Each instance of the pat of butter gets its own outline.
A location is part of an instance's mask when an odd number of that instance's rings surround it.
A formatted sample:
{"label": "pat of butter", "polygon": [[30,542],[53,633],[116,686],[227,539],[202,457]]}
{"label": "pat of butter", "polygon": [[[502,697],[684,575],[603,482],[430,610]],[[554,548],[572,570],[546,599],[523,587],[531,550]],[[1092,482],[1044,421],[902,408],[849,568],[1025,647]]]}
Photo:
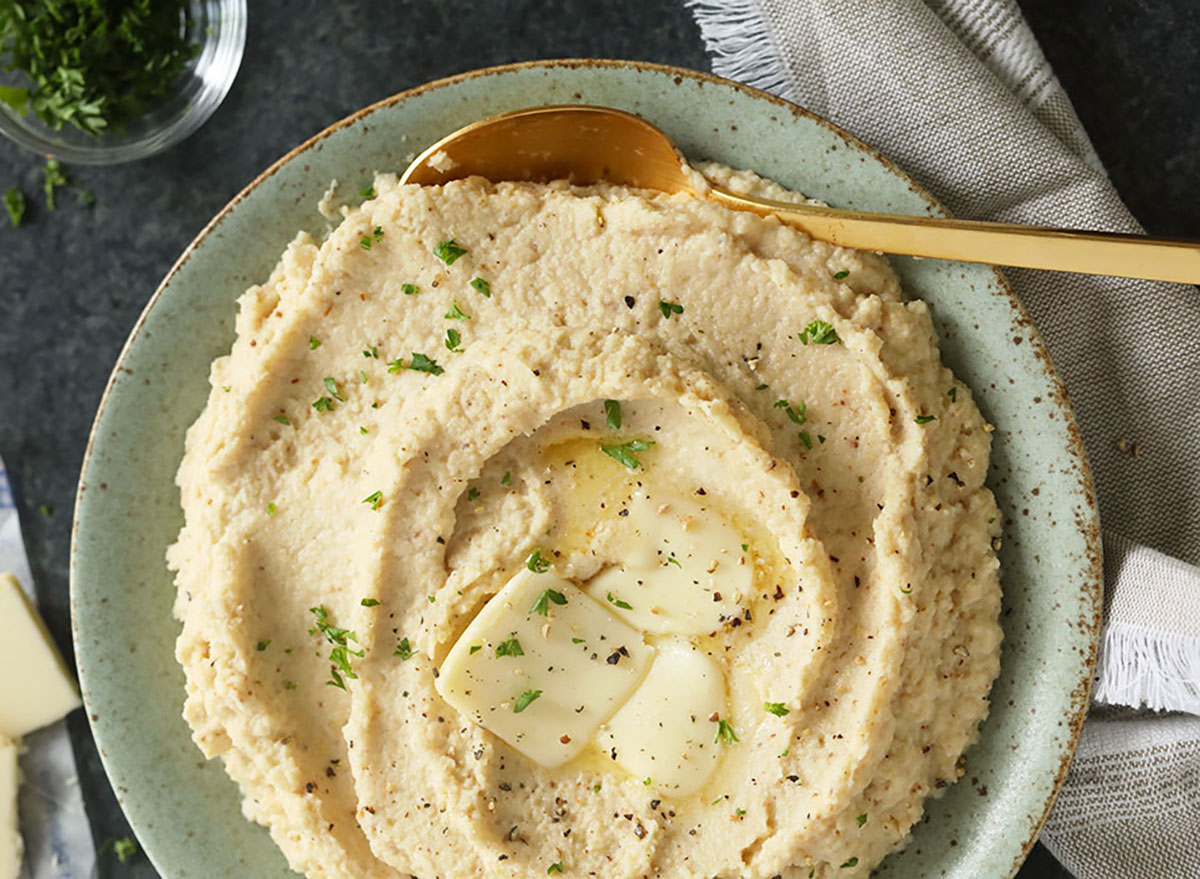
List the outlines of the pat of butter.
{"label": "pat of butter", "polygon": [[18,831],[17,818],[17,795],[19,779],[18,775],[17,754],[18,748],[15,742],[0,736],[0,879],[16,879],[20,870],[23,852],[23,843]]}
{"label": "pat of butter", "polygon": [[6,670],[0,678],[0,736],[16,739],[59,719],[80,705],[79,695],[71,676],[38,615],[11,574],[0,572],[0,620],[4,620],[4,632],[0,642],[0,666]]}
{"label": "pat of butter", "polygon": [[645,680],[629,700],[600,731],[596,742],[602,750],[638,780],[648,779],[654,787],[683,795],[693,793],[704,786],[719,762],[721,745],[715,741],[718,724],[709,719],[714,715],[725,715],[726,689],[721,668],[716,662],[683,639],[670,639],[657,645],[657,655]]}
{"label": "pat of butter", "polygon": [[640,682],[655,653],[638,632],[572,584],[554,574],[523,571],[515,576],[489,601],[461,635],[441,666],[435,688],[452,707],[538,764],[551,769],[571,759],[589,743],[598,727],[616,711]]}
{"label": "pat of butter", "polygon": [[618,515],[604,525],[609,532],[608,552],[622,562],[604,570],[587,585],[587,591],[598,600],[607,602],[631,624],[651,634],[701,635],[718,630],[724,621],[740,613],[739,602],[749,597],[753,580],[753,561],[742,548],[743,538],[736,528],[717,512],[688,497],[635,492],[626,503],[627,515]]}

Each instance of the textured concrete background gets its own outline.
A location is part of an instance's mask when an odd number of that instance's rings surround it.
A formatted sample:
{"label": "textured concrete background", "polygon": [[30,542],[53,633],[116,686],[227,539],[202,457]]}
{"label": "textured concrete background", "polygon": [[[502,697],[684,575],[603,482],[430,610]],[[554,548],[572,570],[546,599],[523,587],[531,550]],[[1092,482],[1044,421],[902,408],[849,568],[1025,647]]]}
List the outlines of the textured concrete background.
{"label": "textured concrete background", "polygon": [[[185,143],[149,161],[108,169],[68,168],[74,181],[95,191],[96,205],[86,208],[64,190],[57,213],[48,213],[41,200],[41,160],[0,139],[0,190],[20,184],[31,206],[22,228],[11,229],[0,215],[0,449],[13,479],[31,557],[51,631],[69,651],[67,566],[73,495],[89,427],[112,364],[143,305],[181,250],[226,201],[275,158],[317,131],[368,103],[426,81],[461,71],[511,61],[567,56],[631,58],[710,69],[696,28],[678,0],[588,0],[481,2],[450,0],[253,2],[245,60],[233,90],[211,120]],[[1024,0],[1025,11],[1133,214],[1153,233],[1200,237],[1194,194],[1200,187],[1200,5],[1188,0]],[[97,842],[128,832],[95,754],[82,715],[71,722]],[[1022,879],[1063,879],[1066,874],[1040,846],[1019,874]],[[109,854],[101,858],[101,877],[153,877],[155,872],[141,856],[122,866]]]}

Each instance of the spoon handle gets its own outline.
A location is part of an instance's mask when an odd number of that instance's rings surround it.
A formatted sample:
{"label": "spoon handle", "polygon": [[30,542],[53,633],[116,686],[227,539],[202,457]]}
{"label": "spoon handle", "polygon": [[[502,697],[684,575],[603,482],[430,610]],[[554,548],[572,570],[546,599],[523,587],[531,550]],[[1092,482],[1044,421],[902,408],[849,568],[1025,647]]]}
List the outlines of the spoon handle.
{"label": "spoon handle", "polygon": [[881,214],[788,203],[752,197],[713,185],[706,196],[731,208],[772,215],[816,238],[839,246],[904,255],[1009,266],[1187,283],[1200,283],[1200,241],[1161,239],[1120,233],[1093,232],[982,221]]}

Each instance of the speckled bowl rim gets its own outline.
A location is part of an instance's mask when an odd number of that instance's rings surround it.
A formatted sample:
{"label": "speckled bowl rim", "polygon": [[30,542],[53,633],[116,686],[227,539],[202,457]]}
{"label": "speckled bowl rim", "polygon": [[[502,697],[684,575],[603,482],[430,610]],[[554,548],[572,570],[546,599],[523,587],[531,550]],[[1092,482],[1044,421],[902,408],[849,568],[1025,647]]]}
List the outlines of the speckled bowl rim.
{"label": "speckled bowl rim", "polygon": [[[472,79],[525,70],[579,69],[584,68],[630,69],[673,76],[677,85],[684,78],[732,89],[825,128],[852,149],[869,155],[927,204],[932,214],[951,216],[935,197],[885,156],[855,136],[809,110],[764,91],[701,71],[649,62],[612,59],[563,59],[538,60],[486,67],[438,79],[395,94],[367,106],[325,128],[279,158],[244,187],[203,228],[177,259],[148,301],[123,346],[98,405],[81,466],[81,477],[74,507],[70,564],[72,631],[78,658],[80,654],[76,606],[77,535],[84,484],[103,413],[128,355],[156,304],[182,267],[237,205],[280,169],[338,131],[388,107],[424,93],[453,86]],[[1067,718],[1069,729],[1056,774],[1040,815],[1030,815],[1030,831],[1011,867],[1010,876],[1017,872],[1033,847],[1065,778],[1088,710],[1098,650],[1103,598],[1103,563],[1098,511],[1090,470],[1074,412],[1048,352],[1026,309],[998,268],[993,268],[996,284],[1008,300],[1019,326],[1027,333],[1032,352],[1042,366],[1054,408],[1063,415],[1068,436],[1067,453],[1078,472],[1087,519],[1080,525],[1087,547],[1087,570],[1083,576],[1091,603],[1090,616],[1078,622],[1088,636],[1090,648],[1079,685],[1071,692]],[[94,706],[88,703],[87,671],[81,661],[78,668],[89,720],[101,754],[101,760],[111,779],[112,771],[92,716]]]}

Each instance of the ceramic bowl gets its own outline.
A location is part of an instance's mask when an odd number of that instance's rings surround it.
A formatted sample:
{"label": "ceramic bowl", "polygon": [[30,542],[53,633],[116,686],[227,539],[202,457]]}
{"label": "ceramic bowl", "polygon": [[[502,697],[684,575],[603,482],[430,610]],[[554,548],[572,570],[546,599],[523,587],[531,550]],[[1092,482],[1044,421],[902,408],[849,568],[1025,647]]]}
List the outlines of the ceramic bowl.
{"label": "ceramic bowl", "polygon": [[[263,280],[298,229],[324,230],[315,206],[334,177],[348,194],[370,185],[374,170],[400,170],[426,145],[465,123],[502,111],[548,103],[593,103],[640,113],[669,132],[688,156],[750,169],[837,206],[918,215],[943,214],[933,199],[901,171],[856,139],[804,110],[757,91],[696,72],[644,64],[602,61],[549,61],[489,69],[442,80],[392,97],[339,122],[279,160],[234,199],[185,251],[151,300],[122,352],[98,412],[81,475],[72,552],[72,605],[76,656],[92,730],[118,798],[151,860],[165,879],[293,876],[265,830],[243,819],[237,791],[218,761],[204,761],[181,717],[185,679],[172,654],[179,627],[172,615],[174,588],[163,557],[183,521],[174,480],[186,430],[205,404],[210,361],[228,350],[234,338],[235,299],[249,284]],[[997,270],[977,265],[897,258],[893,262],[909,294],[930,302],[947,364],[971,387],[984,414],[996,427],[990,482],[1006,518],[1001,560],[1004,588],[1002,665],[979,743],[967,752],[962,780],[929,804],[907,848],[879,866],[876,876],[1002,879],[1015,873],[1036,837],[1065,772],[1088,701],[1099,620],[1101,571],[1097,518],[1088,472],[1072,413],[1037,332]]]}

